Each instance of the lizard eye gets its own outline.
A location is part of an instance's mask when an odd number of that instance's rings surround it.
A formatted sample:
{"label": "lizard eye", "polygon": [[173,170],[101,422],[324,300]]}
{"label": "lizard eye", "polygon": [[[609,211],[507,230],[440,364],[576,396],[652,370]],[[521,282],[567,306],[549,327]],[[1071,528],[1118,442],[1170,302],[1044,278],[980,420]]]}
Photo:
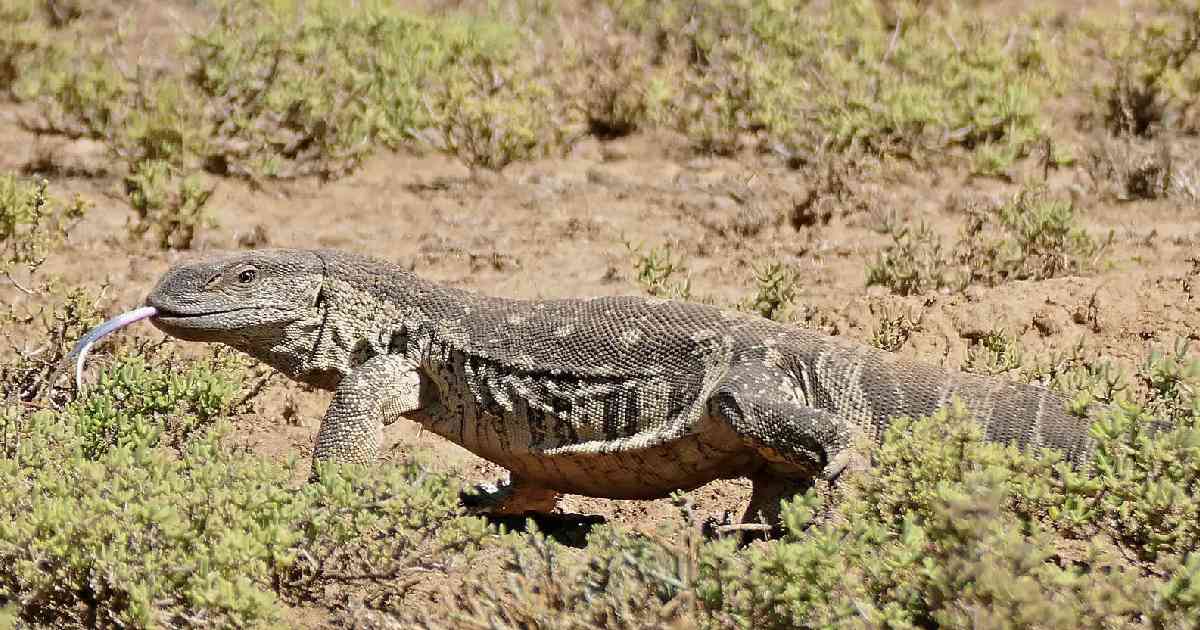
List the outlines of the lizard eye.
{"label": "lizard eye", "polygon": [[243,284],[247,284],[253,281],[256,277],[256,271],[253,269],[245,269],[238,274],[238,281]]}

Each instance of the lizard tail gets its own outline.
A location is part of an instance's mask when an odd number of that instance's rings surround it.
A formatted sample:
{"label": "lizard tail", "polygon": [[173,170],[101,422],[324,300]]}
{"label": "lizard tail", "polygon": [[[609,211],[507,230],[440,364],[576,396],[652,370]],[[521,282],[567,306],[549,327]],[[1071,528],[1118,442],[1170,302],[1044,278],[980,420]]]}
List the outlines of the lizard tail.
{"label": "lizard tail", "polygon": [[788,368],[792,380],[807,404],[831,411],[870,432],[878,441],[892,419],[901,416],[920,417],[929,415],[959,399],[982,426],[989,441],[1014,444],[1025,450],[1044,447],[1061,451],[1072,464],[1081,464],[1089,459],[1094,444],[1089,431],[1092,419],[1071,414],[1066,398],[1043,387],[1014,382],[1006,379],[955,372],[906,360],[888,352],[835,340],[814,343],[810,340],[790,353],[792,360]]}

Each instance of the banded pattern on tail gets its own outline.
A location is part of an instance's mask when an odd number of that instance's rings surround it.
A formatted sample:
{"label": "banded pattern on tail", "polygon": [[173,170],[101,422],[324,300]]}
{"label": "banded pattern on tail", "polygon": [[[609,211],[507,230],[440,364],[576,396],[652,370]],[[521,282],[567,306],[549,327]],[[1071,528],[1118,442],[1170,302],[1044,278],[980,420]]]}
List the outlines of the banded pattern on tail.
{"label": "banded pattern on tail", "polygon": [[950,404],[957,397],[981,424],[989,441],[1014,444],[1023,449],[1046,447],[1062,451],[1070,463],[1081,464],[1089,458],[1093,445],[1089,430],[1092,419],[1070,414],[1066,398],[1043,387],[1019,383],[1000,378],[953,372],[903,359],[893,354],[860,345],[851,345],[836,339],[804,336],[800,343],[793,347],[784,366],[806,399],[805,404],[832,412],[850,421],[878,442],[892,419],[899,416],[919,417],[928,415]]}

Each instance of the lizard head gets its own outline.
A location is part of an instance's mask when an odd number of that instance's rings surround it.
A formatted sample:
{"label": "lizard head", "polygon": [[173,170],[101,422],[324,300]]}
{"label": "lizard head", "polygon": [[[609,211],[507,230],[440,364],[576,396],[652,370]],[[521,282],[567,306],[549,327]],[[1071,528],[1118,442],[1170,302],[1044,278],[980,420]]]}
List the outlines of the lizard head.
{"label": "lizard head", "polygon": [[248,331],[285,326],[316,312],[318,295],[324,278],[324,264],[316,252],[297,250],[262,250],[234,254],[177,266],[167,271],[145,301],[158,311],[152,322],[169,335],[189,341],[226,341]]}
{"label": "lizard head", "polygon": [[179,265],[167,271],[147,297],[146,304],[157,311],[151,319],[155,326],[170,336],[189,341],[224,343],[253,356],[294,377],[302,377],[309,369],[308,360],[319,339],[322,319],[322,289],[325,278],[325,262],[317,252],[301,250],[257,250],[218,257]]}

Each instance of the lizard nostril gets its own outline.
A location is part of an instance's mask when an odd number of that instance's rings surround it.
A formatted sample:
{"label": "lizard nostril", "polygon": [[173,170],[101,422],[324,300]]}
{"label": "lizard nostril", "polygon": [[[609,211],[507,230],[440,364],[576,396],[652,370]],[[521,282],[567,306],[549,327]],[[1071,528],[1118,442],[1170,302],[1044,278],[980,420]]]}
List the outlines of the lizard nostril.
{"label": "lizard nostril", "polygon": [[206,282],[203,288],[208,289],[215,285],[220,279],[221,275],[218,273],[210,277]]}

